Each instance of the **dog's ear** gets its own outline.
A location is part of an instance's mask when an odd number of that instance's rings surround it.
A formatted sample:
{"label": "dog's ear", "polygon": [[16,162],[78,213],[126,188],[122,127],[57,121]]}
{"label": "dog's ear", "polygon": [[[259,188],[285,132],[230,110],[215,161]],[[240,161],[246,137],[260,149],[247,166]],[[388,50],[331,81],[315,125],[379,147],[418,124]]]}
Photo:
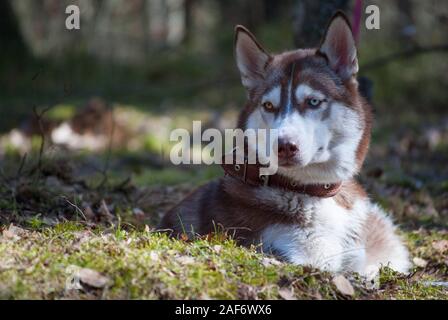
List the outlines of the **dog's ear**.
{"label": "dog's ear", "polygon": [[235,57],[238,68],[240,72],[243,86],[248,90],[255,88],[265,77],[266,68],[270,59],[270,56],[257,41],[256,38],[244,27],[239,25],[235,27]]}
{"label": "dog's ear", "polygon": [[333,17],[330,22],[320,47],[319,52],[327,57],[330,66],[344,81],[355,75],[358,71],[358,66],[357,51],[355,41],[349,21],[345,14],[340,11],[338,11]]}

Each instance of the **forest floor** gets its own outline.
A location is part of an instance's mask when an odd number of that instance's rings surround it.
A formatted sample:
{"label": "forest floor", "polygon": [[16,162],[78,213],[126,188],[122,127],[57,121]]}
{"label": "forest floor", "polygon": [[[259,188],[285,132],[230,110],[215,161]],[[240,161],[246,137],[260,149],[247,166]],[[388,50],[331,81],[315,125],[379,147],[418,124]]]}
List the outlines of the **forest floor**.
{"label": "forest floor", "polygon": [[[24,123],[20,128],[2,136],[0,143],[2,154],[0,177],[0,298],[15,299],[115,299],[120,298],[145,299],[448,299],[448,117],[428,114],[424,119],[418,114],[407,112],[393,118],[380,116],[375,124],[372,146],[364,169],[359,178],[371,197],[387,210],[400,227],[400,233],[410,250],[414,266],[412,274],[402,275],[385,268],[373,283],[366,283],[356,274],[333,275],[306,267],[292,265],[260,253],[256,247],[243,248],[223,233],[190,241],[169,239],[153,230],[163,213],[201,183],[222,175],[219,167],[174,167],[162,158],[170,146],[160,137],[174,127],[182,127],[193,119],[203,119],[209,126],[226,127],[235,119],[236,111],[226,111],[217,115],[199,111],[178,113],[174,116],[163,114],[143,114],[125,107],[114,107],[113,116],[100,106],[102,101],[94,100],[83,111],[73,114],[67,106],[58,106],[49,113],[49,120],[62,116],[70,119],[75,126],[82,127],[86,136],[96,138],[80,140],[78,136],[72,136],[63,143],[83,143],[92,150],[75,152],[67,147],[56,146],[47,140],[41,153],[42,139],[32,131],[36,129],[36,118]],[[92,131],[84,121],[83,112],[98,112]],[[46,124],[50,131],[62,124],[59,119]],[[113,139],[103,139],[109,131],[113,133]]]}
{"label": "forest floor", "polygon": [[[244,93],[233,59],[233,28],[216,33],[217,47],[214,51],[196,52],[186,48],[171,48],[154,55],[143,65],[136,67],[98,62],[86,56],[69,55],[62,59],[28,59],[21,61],[9,56],[0,59],[0,165],[0,299],[110,299],[121,298],[144,299],[236,299],[448,299],[448,170],[447,59],[444,53],[425,54],[396,60],[365,71],[364,66],[377,59],[403,49],[405,43],[386,37],[386,33],[373,32],[360,43],[360,73],[373,81],[375,114],[371,147],[359,180],[373,200],[381,205],[392,217],[410,251],[414,269],[406,276],[385,268],[373,283],[365,283],[355,274],[334,275],[286,263],[259,252],[256,247],[240,248],[225,233],[189,241],[169,239],[154,230],[163,213],[198,186],[224,174],[218,166],[173,166],[166,160],[170,149],[169,134],[173,128],[191,128],[192,120],[203,120],[203,128],[234,128],[237,113],[244,102]],[[274,53],[291,47],[292,32],[289,19],[282,19],[282,24],[270,23],[257,29],[257,36]]]}

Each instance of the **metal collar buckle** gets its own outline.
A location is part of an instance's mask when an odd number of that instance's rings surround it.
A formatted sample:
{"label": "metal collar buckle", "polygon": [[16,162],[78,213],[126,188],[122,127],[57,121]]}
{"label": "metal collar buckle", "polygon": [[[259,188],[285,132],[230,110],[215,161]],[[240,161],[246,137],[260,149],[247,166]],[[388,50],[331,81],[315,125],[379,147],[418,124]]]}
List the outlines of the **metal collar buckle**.
{"label": "metal collar buckle", "polygon": [[260,179],[263,183],[264,186],[268,186],[269,184],[269,176],[267,175],[260,175]]}

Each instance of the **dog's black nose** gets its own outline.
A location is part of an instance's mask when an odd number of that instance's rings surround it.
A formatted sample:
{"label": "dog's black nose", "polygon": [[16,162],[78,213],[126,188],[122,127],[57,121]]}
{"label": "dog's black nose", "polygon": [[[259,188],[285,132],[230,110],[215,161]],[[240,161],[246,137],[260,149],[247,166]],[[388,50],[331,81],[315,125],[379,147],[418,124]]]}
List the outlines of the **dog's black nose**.
{"label": "dog's black nose", "polygon": [[278,158],[281,159],[290,159],[294,157],[297,153],[298,152],[298,148],[296,144],[289,141],[283,139],[279,139],[278,142]]}

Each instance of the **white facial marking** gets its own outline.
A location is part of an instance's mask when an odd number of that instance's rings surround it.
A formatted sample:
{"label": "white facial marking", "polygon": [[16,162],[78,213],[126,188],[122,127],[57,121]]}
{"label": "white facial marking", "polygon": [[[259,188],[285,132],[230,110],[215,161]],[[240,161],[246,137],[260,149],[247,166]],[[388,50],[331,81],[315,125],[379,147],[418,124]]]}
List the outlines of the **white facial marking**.
{"label": "white facial marking", "polygon": [[[288,111],[285,116],[278,120],[272,125],[278,130],[279,138],[293,143],[297,145],[299,150],[296,159],[302,167],[306,166],[313,162],[325,162],[330,158],[327,149],[332,136],[328,123],[322,120],[322,112],[328,107],[326,103],[322,103],[320,107],[316,109],[309,109],[302,113],[297,110]],[[301,104],[307,98],[312,97],[317,99],[324,100],[325,96],[319,91],[313,89],[307,85],[302,84],[298,86],[294,93],[297,101]]]}
{"label": "white facial marking", "polygon": [[306,112],[303,116],[297,113],[293,114],[289,117],[290,126],[286,127],[289,133],[289,137],[293,137],[299,149],[299,155],[302,162],[302,166],[284,167],[279,167],[278,173],[300,180],[305,183],[332,183],[350,178],[355,174],[357,169],[356,154],[359,143],[362,137],[363,129],[363,124],[357,112],[338,102],[334,102],[327,106],[331,108],[329,116],[324,120],[321,119],[322,111],[316,110],[312,112]]}
{"label": "white facial marking", "polygon": [[272,103],[274,107],[278,108],[280,104],[281,96],[281,87],[279,86],[277,86],[273,88],[262,97],[261,103],[270,102]]}
{"label": "white facial marking", "polygon": [[298,102],[303,102],[306,98],[311,97],[316,98],[321,100],[325,98],[325,95],[321,92],[312,88],[307,85],[303,84],[302,84],[297,87],[295,92],[295,96]]}
{"label": "white facial marking", "polygon": [[[357,169],[356,152],[363,133],[364,124],[356,111],[338,102],[323,102],[317,109],[308,109],[302,113],[297,110],[292,110],[284,115],[275,116],[271,113],[264,112],[262,108],[257,108],[249,117],[247,121],[247,128],[253,128],[278,129],[279,138],[286,139],[296,144],[299,150],[296,156],[297,165],[286,167],[279,166],[278,173],[282,174],[305,183],[333,183],[350,178],[355,174]],[[310,96],[324,101],[326,97],[323,93],[308,86],[302,84],[295,89],[294,93],[299,103]],[[274,88],[264,98],[268,96],[274,100],[276,97],[280,98],[280,88]]]}

